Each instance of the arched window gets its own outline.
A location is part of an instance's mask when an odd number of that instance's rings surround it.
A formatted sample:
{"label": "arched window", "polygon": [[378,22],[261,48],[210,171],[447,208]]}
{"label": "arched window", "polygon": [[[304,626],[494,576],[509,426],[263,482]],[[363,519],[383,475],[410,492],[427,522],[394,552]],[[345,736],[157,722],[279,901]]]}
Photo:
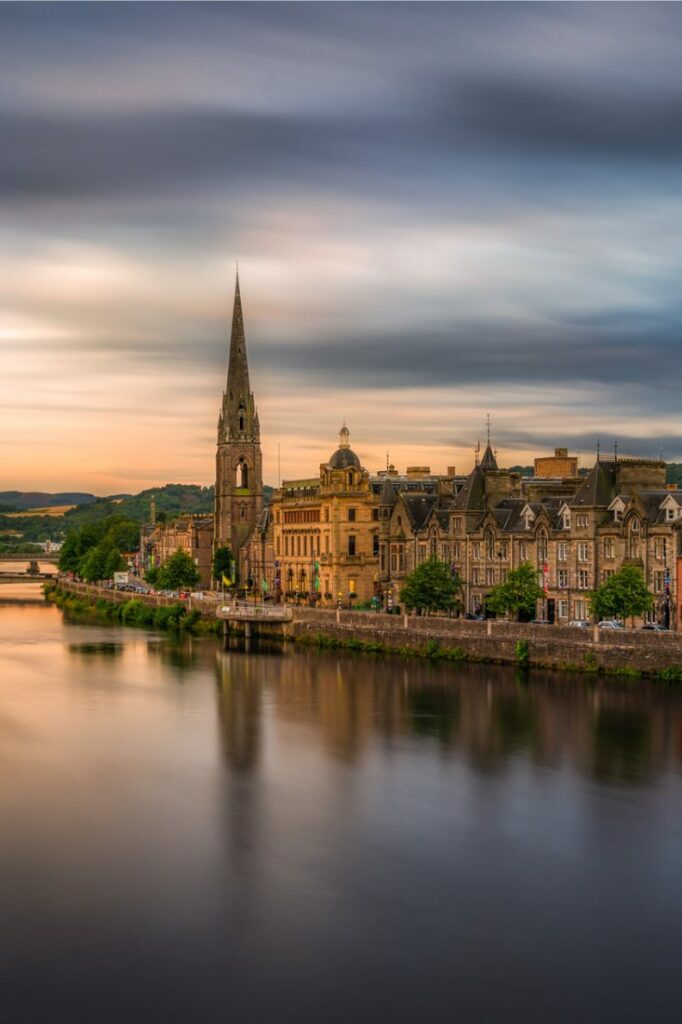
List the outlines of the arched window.
{"label": "arched window", "polygon": [[486,555],[488,559],[494,558],[495,550],[495,535],[493,529],[488,529],[485,536],[486,550]]}
{"label": "arched window", "polygon": [[235,482],[238,488],[248,488],[248,468],[242,457],[240,459],[236,468]]}

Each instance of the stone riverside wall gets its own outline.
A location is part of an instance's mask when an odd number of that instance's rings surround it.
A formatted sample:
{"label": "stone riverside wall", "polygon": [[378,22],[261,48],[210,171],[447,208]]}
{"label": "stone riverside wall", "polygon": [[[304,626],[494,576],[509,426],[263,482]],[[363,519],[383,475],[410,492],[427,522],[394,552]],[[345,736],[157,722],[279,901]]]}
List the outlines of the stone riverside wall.
{"label": "stone riverside wall", "polygon": [[[614,631],[491,621],[485,622],[434,617],[400,616],[369,612],[358,612],[294,608],[294,621],[286,624],[253,624],[253,632],[266,636],[311,641],[320,636],[341,643],[355,639],[398,650],[410,649],[422,654],[431,640],[443,648],[459,648],[468,659],[507,663],[517,662],[516,644],[520,640],[527,640],[530,666],[600,670],[606,671],[636,671],[648,674],[655,674],[673,666],[682,668],[682,636],[678,634],[659,634],[636,630]],[[155,595],[137,595],[61,580],[60,587],[71,593],[123,603],[134,597],[152,606],[177,604],[178,600]],[[207,618],[215,618],[215,601],[188,600],[182,603],[189,604]],[[236,633],[243,632],[243,625],[233,625],[229,628]]]}
{"label": "stone riverside wall", "polygon": [[74,595],[86,597],[94,600],[101,599],[114,603],[125,603],[133,599],[152,607],[167,606],[182,604],[193,609],[198,609],[202,616],[211,619],[215,619],[215,601],[205,603],[199,599],[193,599],[181,600],[177,598],[171,598],[156,594],[138,594],[101,587],[91,584],[81,583],[60,578],[57,582],[60,589]]}

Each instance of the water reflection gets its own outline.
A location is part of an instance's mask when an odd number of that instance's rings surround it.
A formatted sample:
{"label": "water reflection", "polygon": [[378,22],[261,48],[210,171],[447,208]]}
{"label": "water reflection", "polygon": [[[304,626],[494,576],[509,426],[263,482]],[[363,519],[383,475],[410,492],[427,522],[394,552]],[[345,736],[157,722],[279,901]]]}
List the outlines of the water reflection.
{"label": "water reflection", "polygon": [[628,684],[542,672],[520,675],[511,669],[470,666],[456,667],[313,652],[285,653],[276,660],[276,672],[263,673],[261,659],[236,651],[219,650],[216,655],[218,707],[224,753],[233,767],[251,767],[260,755],[260,734],[266,701],[279,721],[293,723],[315,733],[330,755],[353,763],[361,759],[378,739],[388,748],[408,737],[434,744],[444,758],[462,758],[479,773],[508,773],[520,757],[541,766],[558,767],[567,762],[580,772],[606,783],[629,784],[646,782],[682,761],[682,702],[675,692],[654,683]]}

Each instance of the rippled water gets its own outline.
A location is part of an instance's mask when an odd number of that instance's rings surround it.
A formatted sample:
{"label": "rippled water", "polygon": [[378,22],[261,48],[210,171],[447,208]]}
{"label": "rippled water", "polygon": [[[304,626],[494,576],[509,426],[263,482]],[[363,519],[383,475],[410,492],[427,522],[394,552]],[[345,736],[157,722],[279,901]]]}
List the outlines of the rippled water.
{"label": "rippled water", "polygon": [[212,640],[173,641],[147,632],[65,623],[60,612],[37,603],[0,603],[0,908],[2,1015],[6,1021],[306,1021],[677,1021],[682,937],[682,693],[649,684],[617,684],[537,672],[526,679],[505,668],[458,668],[330,654],[224,651]]}

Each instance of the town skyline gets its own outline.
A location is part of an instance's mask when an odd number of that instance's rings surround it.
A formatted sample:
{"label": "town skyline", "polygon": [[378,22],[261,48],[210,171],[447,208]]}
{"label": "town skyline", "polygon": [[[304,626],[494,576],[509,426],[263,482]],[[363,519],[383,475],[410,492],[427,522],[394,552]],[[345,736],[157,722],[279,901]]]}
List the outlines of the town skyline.
{"label": "town skyline", "polygon": [[682,460],[679,347],[682,210],[676,120],[682,96],[678,57],[682,12],[671,5],[569,5],[164,5],[54,5],[4,5],[0,11],[0,111],[6,143],[0,156],[2,355],[0,386],[0,488],[128,492],[173,481],[209,483],[228,335],[234,265],[239,257],[253,379],[259,396],[265,481],[276,485],[279,444],[282,479],[304,475],[329,456],[344,418],[363,462],[374,471],[391,461],[467,471],[490,411],[495,443],[507,464],[531,464],[534,456],[565,445],[588,465],[600,443],[633,455]]}

